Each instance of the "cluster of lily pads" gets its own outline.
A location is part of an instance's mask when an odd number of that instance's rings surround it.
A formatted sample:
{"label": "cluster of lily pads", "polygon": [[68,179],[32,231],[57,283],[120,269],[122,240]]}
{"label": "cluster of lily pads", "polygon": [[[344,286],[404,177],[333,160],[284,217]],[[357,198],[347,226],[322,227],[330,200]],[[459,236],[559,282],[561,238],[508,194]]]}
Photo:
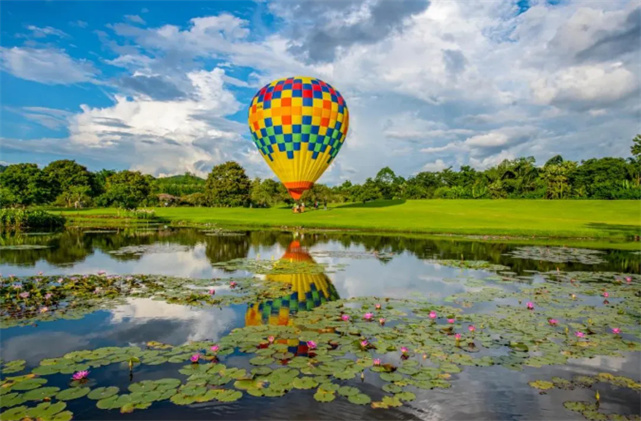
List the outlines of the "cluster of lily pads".
{"label": "cluster of lily pads", "polygon": [[[537,273],[538,281],[516,290],[487,287],[484,282],[514,280],[506,267],[480,262],[450,260],[438,263],[456,267],[502,271],[502,275],[469,283],[472,290],[448,297],[442,305],[423,299],[391,299],[370,297],[335,300],[291,316],[287,326],[259,325],[234,329],[216,343],[203,341],[177,345],[148,342],[144,346],[110,347],[72,352],[58,358],[45,359],[28,373],[24,360],[2,362],[0,384],[1,419],[37,418],[64,421],[74,416],[66,407],[67,400],[93,399],[99,409],[127,412],[146,409],[156,402],[169,400],[178,406],[210,401],[233,402],[247,395],[269,398],[282,396],[293,390],[307,390],[319,403],[343,399],[353,404],[382,408],[396,407],[413,400],[420,389],[448,388],[465,367],[498,365],[513,370],[565,363],[568,359],[608,355],[641,350],[641,333],[638,328],[641,311],[641,275],[557,271]],[[150,276],[110,276],[102,274],[64,277],[0,278],[0,312],[2,327],[66,318],[79,318],[87,313],[119,303],[125,297],[144,297],[192,306],[226,305],[258,302],[291,294],[288,283],[255,278],[203,280]],[[133,373],[134,365],[175,367],[176,376],[157,380],[142,380],[129,384],[127,392],[112,384],[96,385],[92,378],[96,371],[114,364],[130,368],[123,373]],[[306,261],[239,259],[217,265],[228,270],[244,270],[258,274],[325,273],[327,266]],[[69,387],[65,389],[47,385],[50,376],[68,375]],[[238,354],[244,355],[253,369],[234,366]],[[591,406],[579,411],[589,418],[603,415]],[[540,381],[533,387],[544,388],[549,384]],[[565,406],[576,411],[579,406]],[[368,383],[367,391],[360,385]]]}
{"label": "cluster of lily pads", "polygon": [[100,309],[111,308],[124,302],[128,298],[150,298],[176,304],[195,306],[224,306],[258,301],[282,296],[290,290],[287,284],[270,282],[254,278],[214,279],[190,279],[148,275],[123,276],[101,274],[96,275],[56,276],[39,276],[23,278],[11,277],[0,277],[0,327],[4,328],[19,325],[24,325],[61,319],[80,319],[85,315]]}
{"label": "cluster of lily pads", "polygon": [[578,263],[590,265],[600,264],[606,261],[600,257],[606,252],[598,250],[573,248],[569,247],[554,247],[532,246],[525,246],[521,247],[517,247],[504,255],[522,259],[526,259],[558,263]]}
{"label": "cluster of lily pads", "polygon": [[558,377],[552,377],[550,381],[544,380],[540,380],[529,382],[530,386],[539,390],[543,393],[553,389],[573,390],[576,389],[595,389],[594,401],[590,402],[586,401],[568,401],[564,402],[564,407],[572,411],[580,413],[588,420],[595,421],[613,420],[617,421],[640,420],[641,416],[638,414],[608,414],[600,411],[600,394],[595,385],[603,383],[608,384],[618,389],[623,388],[629,389],[637,393],[641,393],[641,383],[635,381],[624,376],[615,376],[609,373],[600,373],[594,376],[579,375],[570,380]]}
{"label": "cluster of lily pads", "polygon": [[327,264],[314,262],[313,260],[298,260],[283,258],[279,260],[262,260],[258,257],[256,258],[240,258],[212,264],[213,268],[219,268],[229,272],[243,271],[261,275],[296,274],[315,274],[330,273],[334,270],[343,269],[345,265],[332,265],[331,271]]}
{"label": "cluster of lily pads", "polygon": [[[196,342],[176,346],[151,342],[144,347],[112,347],[73,352],[58,358],[44,360],[26,375],[24,361],[3,362],[0,404],[5,408],[2,419],[37,418],[40,413],[50,414],[48,419],[68,420],[71,415],[62,404],[71,399],[95,399],[99,409],[118,409],[123,412],[146,409],[155,402],[167,400],[179,405],[211,401],[232,402],[246,394],[262,397],[280,397],[293,390],[307,390],[320,403],[342,398],[353,404],[384,408],[399,406],[415,399],[418,389],[449,388],[453,377],[467,366],[499,365],[511,370],[564,363],[570,358],[582,358],[641,350],[641,340],[638,325],[641,302],[641,276],[635,275],[549,272],[539,275],[550,281],[515,291],[487,288],[453,296],[451,305],[438,305],[423,299],[385,299],[372,297],[337,300],[308,311],[296,313],[287,326],[249,326],[235,329],[216,343]],[[176,365],[176,377],[132,383],[125,392],[110,384],[91,389],[86,377],[94,371],[111,364],[132,365]],[[113,297],[126,286],[129,295],[150,289],[160,299],[191,302],[169,278],[153,279],[155,283],[145,283],[143,277],[129,279],[103,276],[77,277],[67,285],[65,280],[55,287],[77,292],[83,283],[100,282]],[[69,389],[46,386],[48,376],[75,373],[79,380],[71,380]],[[282,295],[284,291],[256,290],[239,280],[238,289],[248,288],[248,295]],[[230,354],[247,356],[252,369],[231,366]],[[499,301],[491,312],[473,311],[476,304],[484,300]],[[16,294],[13,280],[2,287],[2,296]],[[358,385],[368,382],[368,393]],[[383,384],[379,389],[372,390],[372,384]],[[50,285],[42,277],[38,284]]]}

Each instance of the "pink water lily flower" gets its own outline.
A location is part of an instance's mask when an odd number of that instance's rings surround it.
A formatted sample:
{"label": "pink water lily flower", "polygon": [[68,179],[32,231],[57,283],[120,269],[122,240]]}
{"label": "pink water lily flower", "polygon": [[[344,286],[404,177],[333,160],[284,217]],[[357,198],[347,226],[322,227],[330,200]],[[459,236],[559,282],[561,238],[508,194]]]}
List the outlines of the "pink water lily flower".
{"label": "pink water lily flower", "polygon": [[469,324],[468,329],[470,332],[474,332],[476,329],[474,325],[470,325]]}
{"label": "pink water lily flower", "polygon": [[83,380],[87,378],[89,374],[89,371],[85,370],[81,371],[79,371],[73,374],[72,379],[78,381]]}
{"label": "pink water lily flower", "polygon": [[384,325],[386,321],[386,319],[384,318],[379,318],[379,323],[380,325]]}
{"label": "pink water lily flower", "polygon": [[619,328],[612,328],[612,333],[617,334],[617,335],[621,333],[621,329]]}
{"label": "pink water lily flower", "polygon": [[210,296],[211,295],[215,295],[215,290],[214,288],[210,288],[208,292]]}
{"label": "pink water lily flower", "polygon": [[367,320],[371,320],[373,316],[373,314],[368,312],[364,314],[364,318]]}
{"label": "pink water lily flower", "polygon": [[274,336],[269,336],[268,338],[268,342],[271,343],[273,343],[275,339]]}
{"label": "pink water lily flower", "polygon": [[52,296],[52,294],[51,293],[47,293],[44,297],[45,300],[49,300]]}
{"label": "pink water lily flower", "polygon": [[454,318],[451,318],[447,319],[447,321],[449,324],[453,324],[455,323],[455,319]]}
{"label": "pink water lily flower", "polygon": [[29,297],[30,295],[30,293],[28,292],[23,292],[19,294],[19,297],[24,299]]}
{"label": "pink water lily flower", "polygon": [[41,308],[40,311],[42,313],[46,313],[48,311],[48,307],[45,306]]}
{"label": "pink water lily flower", "polygon": [[435,311],[431,311],[429,314],[429,316],[432,320],[433,319],[437,318],[437,313]]}
{"label": "pink water lily flower", "polygon": [[549,319],[548,322],[550,325],[555,326],[558,324],[558,320],[554,319]]}
{"label": "pink water lily flower", "polygon": [[343,314],[341,317],[342,320],[344,321],[348,321],[350,318],[350,316],[346,314]]}
{"label": "pink water lily flower", "polygon": [[314,349],[318,346],[317,345],[314,341],[307,341],[307,344],[308,348],[313,349]]}
{"label": "pink water lily flower", "polygon": [[375,306],[376,309],[379,310],[381,309],[381,304],[377,303]]}
{"label": "pink water lily flower", "polygon": [[200,354],[195,354],[190,357],[190,361],[193,363],[197,363],[198,362],[200,358]]}
{"label": "pink water lily flower", "polygon": [[627,283],[631,283],[632,280],[631,277],[627,277],[625,278]]}
{"label": "pink water lily flower", "polygon": [[98,275],[102,275],[106,274],[106,271],[102,270],[101,270],[97,272]]}
{"label": "pink water lily flower", "polygon": [[379,359],[374,359],[373,361],[373,365],[376,366],[380,366],[381,364],[381,360]]}
{"label": "pink water lily flower", "polygon": [[62,278],[60,278],[56,281],[59,283],[63,283],[64,279]]}
{"label": "pink water lily flower", "polygon": [[22,285],[18,284],[14,284],[13,286],[12,284],[12,288],[17,290],[22,289]]}
{"label": "pink water lily flower", "polygon": [[459,333],[457,333],[453,336],[455,336],[455,338],[457,341],[461,339],[461,334]]}
{"label": "pink water lily flower", "polygon": [[607,298],[609,297],[609,293],[606,291],[604,292],[603,293],[603,297]]}
{"label": "pink water lily flower", "polygon": [[237,283],[235,281],[231,281],[229,284],[231,288],[232,287],[233,288],[237,286]]}
{"label": "pink water lily flower", "polygon": [[366,347],[370,344],[369,343],[367,340],[364,340],[360,342],[361,347],[365,348]]}
{"label": "pink water lily flower", "polygon": [[408,352],[408,348],[406,347],[401,347],[400,349],[401,353],[406,354]]}
{"label": "pink water lily flower", "polygon": [[576,331],[575,334],[575,336],[579,338],[583,338],[585,335],[584,333],[580,331]]}
{"label": "pink water lily flower", "polygon": [[219,346],[218,345],[214,345],[210,347],[211,351],[215,353],[216,352],[219,350]]}
{"label": "pink water lily flower", "polygon": [[534,304],[532,302],[528,302],[527,305],[527,309],[532,310],[534,309]]}

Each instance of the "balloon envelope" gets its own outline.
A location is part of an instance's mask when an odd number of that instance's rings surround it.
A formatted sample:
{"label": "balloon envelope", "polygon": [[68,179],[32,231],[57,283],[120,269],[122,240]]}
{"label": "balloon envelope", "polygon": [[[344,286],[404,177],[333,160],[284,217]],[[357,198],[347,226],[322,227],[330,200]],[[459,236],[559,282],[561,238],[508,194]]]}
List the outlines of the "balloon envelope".
{"label": "balloon envelope", "polygon": [[252,100],[249,111],[248,122],[254,141],[262,156],[287,189],[291,196],[296,200],[321,176],[338,153],[344,142],[349,124],[349,112],[345,101],[341,94],[329,84],[316,78],[296,76],[273,81],[259,90]]}

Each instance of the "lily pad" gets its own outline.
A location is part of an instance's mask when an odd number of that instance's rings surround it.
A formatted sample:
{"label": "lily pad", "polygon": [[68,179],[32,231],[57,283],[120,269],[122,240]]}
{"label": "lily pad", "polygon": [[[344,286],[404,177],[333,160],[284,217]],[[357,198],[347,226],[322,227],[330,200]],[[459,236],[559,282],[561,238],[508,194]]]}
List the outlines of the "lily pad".
{"label": "lily pad", "polygon": [[359,394],[353,394],[348,396],[348,399],[351,403],[361,405],[365,405],[370,403],[371,402],[371,398],[367,395],[362,393],[357,393]]}
{"label": "lily pad", "polygon": [[57,393],[61,389],[57,387],[44,387],[36,389],[30,390],[23,395],[26,400],[34,400],[36,401],[51,397]]}
{"label": "lily pad", "polygon": [[314,388],[318,386],[318,382],[314,379],[310,377],[303,377],[301,378],[296,378],[292,383],[293,387],[299,389],[310,389]]}
{"label": "lily pad", "polygon": [[100,387],[95,389],[88,393],[87,398],[94,400],[100,400],[104,399],[109,398],[115,395],[119,392],[119,388],[115,386],[111,386],[109,387]]}
{"label": "lily pad", "polygon": [[63,390],[56,394],[56,399],[64,401],[76,399],[80,398],[86,395],[90,392],[90,387],[73,387],[68,389]]}

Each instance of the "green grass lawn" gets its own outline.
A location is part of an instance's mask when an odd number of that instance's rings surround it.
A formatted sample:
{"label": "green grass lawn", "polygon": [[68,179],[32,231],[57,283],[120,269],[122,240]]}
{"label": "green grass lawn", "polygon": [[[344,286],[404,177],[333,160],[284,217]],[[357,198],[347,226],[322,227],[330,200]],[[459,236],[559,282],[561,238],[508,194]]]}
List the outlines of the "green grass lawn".
{"label": "green grass lawn", "polygon": [[[223,225],[273,227],[335,228],[432,234],[442,233],[492,235],[560,237],[571,238],[599,238],[620,239],[641,234],[641,205],[640,201],[554,200],[399,200],[374,202],[365,204],[344,204],[332,206],[327,210],[308,210],[303,214],[293,214],[291,209],[283,207],[265,209],[233,208],[193,208],[185,207],[155,208],[157,216],[167,221],[194,224],[213,223]],[[78,211],[62,211],[63,214],[75,220],[84,216],[114,215],[119,212],[115,209],[90,209]]]}

